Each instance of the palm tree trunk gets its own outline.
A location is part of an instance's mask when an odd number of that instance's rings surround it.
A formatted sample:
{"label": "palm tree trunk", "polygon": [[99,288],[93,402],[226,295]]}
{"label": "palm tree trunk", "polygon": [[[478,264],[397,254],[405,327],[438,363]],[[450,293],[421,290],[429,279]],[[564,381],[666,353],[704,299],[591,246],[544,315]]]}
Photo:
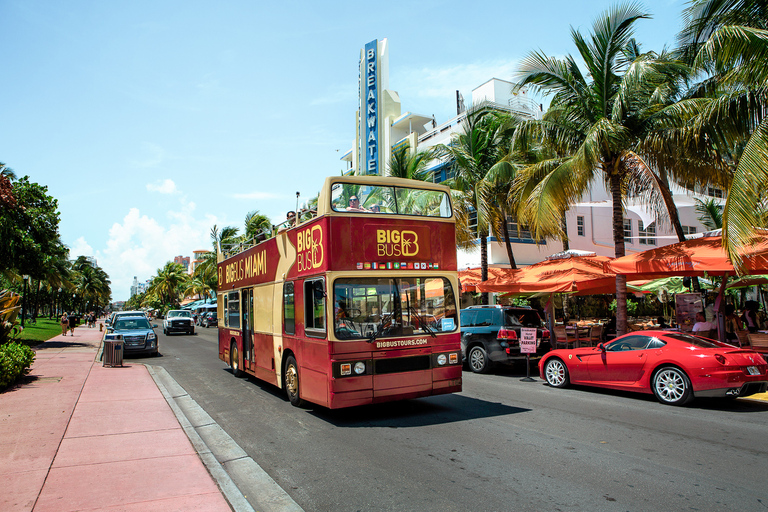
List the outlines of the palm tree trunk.
{"label": "palm tree trunk", "polygon": [[566,216],[564,211],[561,218],[561,225],[564,235],[561,240],[562,241],[563,251],[567,251],[570,249],[568,236],[567,231],[567,221]]}
{"label": "palm tree trunk", "polygon": [[[621,176],[615,172],[611,172],[610,176],[610,180],[612,199],[613,234],[615,250],[615,257],[625,256],[624,226],[623,221],[622,193],[621,188]],[[616,298],[617,302],[616,321],[616,334],[621,335],[627,333],[627,305],[626,276],[616,275]]]}
{"label": "palm tree trunk", "polygon": [[[481,251],[481,281],[488,281],[488,265],[487,242],[487,235],[483,233],[480,237]],[[489,305],[489,296],[488,292],[481,292],[481,304],[485,305]]]}
{"label": "palm tree trunk", "polygon": [[[680,242],[686,241],[686,239],[679,216],[679,213],[674,201],[669,185],[667,173],[665,169],[659,169],[659,177],[660,191],[669,215],[670,221]],[[700,284],[697,277],[693,277],[692,283],[695,292],[700,292]]]}
{"label": "palm tree trunk", "polygon": [[512,269],[516,269],[517,268],[515,259],[513,254],[512,249],[509,233],[508,225],[506,221],[506,216],[504,213],[503,218],[502,226],[506,249],[508,257],[509,263]]}

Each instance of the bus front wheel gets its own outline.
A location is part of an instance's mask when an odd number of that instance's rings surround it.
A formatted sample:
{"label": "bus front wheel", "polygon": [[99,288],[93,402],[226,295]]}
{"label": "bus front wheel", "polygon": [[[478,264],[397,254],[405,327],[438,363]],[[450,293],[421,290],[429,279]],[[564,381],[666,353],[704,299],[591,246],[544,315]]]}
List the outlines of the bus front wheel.
{"label": "bus front wheel", "polygon": [[243,376],[243,373],[239,365],[239,355],[236,343],[232,342],[230,349],[230,366],[232,370],[233,375],[238,378]]}
{"label": "bus front wheel", "polygon": [[284,388],[290,402],[293,406],[300,407],[303,405],[303,401],[300,397],[300,388],[298,370],[296,359],[291,355],[289,355],[286,360],[284,376]]}

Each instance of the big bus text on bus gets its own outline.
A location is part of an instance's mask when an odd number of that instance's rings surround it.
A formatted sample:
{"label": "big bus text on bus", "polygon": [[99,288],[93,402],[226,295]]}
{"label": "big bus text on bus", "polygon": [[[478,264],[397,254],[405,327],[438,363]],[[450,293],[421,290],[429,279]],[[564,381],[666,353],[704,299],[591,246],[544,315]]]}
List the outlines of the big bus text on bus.
{"label": "big bus text on bus", "polygon": [[458,286],[455,238],[455,222],[448,187],[396,178],[355,176],[328,178],[318,196],[317,215],[279,232],[276,236],[226,258],[220,251],[218,264],[219,358],[228,363],[236,376],[247,373],[284,389],[291,403],[298,406],[305,400],[331,409],[461,391],[461,360],[457,297]]}

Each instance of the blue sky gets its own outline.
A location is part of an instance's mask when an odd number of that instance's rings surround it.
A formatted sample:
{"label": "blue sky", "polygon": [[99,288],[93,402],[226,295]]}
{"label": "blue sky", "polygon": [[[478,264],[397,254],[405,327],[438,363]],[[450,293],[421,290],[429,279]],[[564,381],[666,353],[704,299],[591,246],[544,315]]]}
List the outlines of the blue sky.
{"label": "blue sky", "polygon": [[[399,93],[403,110],[436,117],[438,124],[449,120],[455,112],[455,90],[459,90],[469,103],[471,90],[491,78],[511,80],[519,60],[536,48],[549,55],[576,54],[570,38],[570,26],[589,33],[593,19],[613,2],[538,1],[481,1],[360,2],[166,1],[0,0],[0,28],[3,38],[0,60],[4,76],[0,88],[0,159],[21,176],[46,186],[59,203],[62,239],[74,256],[93,256],[111,277],[114,300],[127,300],[133,276],[145,281],[176,255],[190,256],[193,250],[210,248],[211,226],[242,226],[246,213],[256,209],[279,223],[294,206],[297,190],[304,199],[315,196],[325,177],[345,169],[339,157],[352,147],[357,103],[358,60],[361,48],[372,39],[389,39],[389,87]],[[654,17],[637,23],[636,37],[647,50],[674,45],[684,1],[646,1],[643,5]]]}

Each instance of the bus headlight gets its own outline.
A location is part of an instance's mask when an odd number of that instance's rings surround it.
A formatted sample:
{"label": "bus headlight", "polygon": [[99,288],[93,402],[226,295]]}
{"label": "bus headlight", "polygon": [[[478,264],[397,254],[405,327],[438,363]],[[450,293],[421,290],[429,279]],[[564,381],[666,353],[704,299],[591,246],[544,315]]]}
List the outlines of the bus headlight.
{"label": "bus headlight", "polygon": [[447,356],[444,354],[439,354],[437,358],[437,363],[441,366],[445,365],[447,362]]}
{"label": "bus headlight", "polygon": [[357,375],[361,375],[365,373],[366,370],[365,363],[361,362],[356,362],[354,366],[354,371]]}

